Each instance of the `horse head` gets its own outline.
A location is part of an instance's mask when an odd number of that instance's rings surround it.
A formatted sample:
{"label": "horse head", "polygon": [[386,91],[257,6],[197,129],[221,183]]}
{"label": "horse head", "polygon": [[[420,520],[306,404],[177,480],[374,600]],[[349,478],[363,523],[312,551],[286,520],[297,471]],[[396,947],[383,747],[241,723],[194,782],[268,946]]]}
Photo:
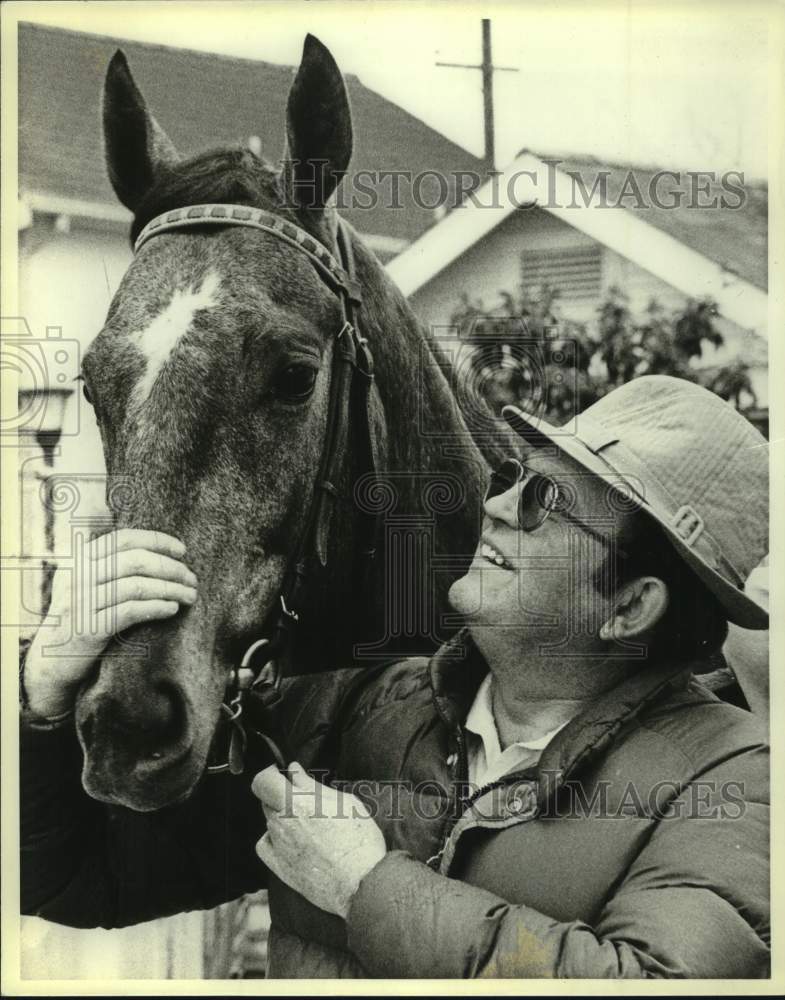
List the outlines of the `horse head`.
{"label": "horse head", "polygon": [[[135,628],[112,643],[78,697],[77,726],[85,757],[83,783],[93,797],[148,811],[187,797],[205,768],[229,672],[244,644],[259,633],[274,611],[304,514],[312,500],[328,419],[332,358],[343,317],[341,300],[299,248],[258,229],[207,226],[160,235],[140,248],[113,299],[105,325],[84,356],[82,379],[100,425],[109,482],[125,484],[125,501],[116,514],[117,526],[161,529],[182,539],[199,582],[198,602],[171,621]],[[288,155],[283,170],[275,170],[247,149],[226,149],[183,161],[146,106],[121,52],[114,56],[106,76],[103,111],[107,168],[117,196],[134,214],[133,237],[160,212],[206,202],[265,207],[331,251],[336,243],[336,218],[327,201],[348,166],[352,144],[351,116],[343,80],[329,52],[310,35],[287,104]],[[370,398],[372,433],[381,446],[384,440],[383,411],[375,387]]]}

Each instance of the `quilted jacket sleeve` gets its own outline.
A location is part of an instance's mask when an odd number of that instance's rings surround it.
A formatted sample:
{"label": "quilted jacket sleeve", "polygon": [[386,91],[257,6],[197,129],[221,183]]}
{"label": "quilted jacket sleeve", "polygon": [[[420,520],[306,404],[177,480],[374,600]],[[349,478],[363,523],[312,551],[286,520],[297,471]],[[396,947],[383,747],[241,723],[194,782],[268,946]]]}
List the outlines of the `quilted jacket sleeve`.
{"label": "quilted jacket sleeve", "polygon": [[[607,901],[593,927],[581,922],[559,922],[529,907],[512,904],[484,890],[442,876],[401,852],[391,852],[364,879],[352,904],[348,926],[350,947],[370,975],[389,977],[547,977],[616,978],[678,977],[754,978],[769,975],[768,878],[768,788],[766,751],[750,750],[705,772],[676,799]],[[710,792],[742,774],[744,791],[724,789],[725,815],[713,812],[717,803]],[[554,871],[554,893],[559,893],[559,873]],[[587,842],[586,863],[591,865],[591,845]]]}

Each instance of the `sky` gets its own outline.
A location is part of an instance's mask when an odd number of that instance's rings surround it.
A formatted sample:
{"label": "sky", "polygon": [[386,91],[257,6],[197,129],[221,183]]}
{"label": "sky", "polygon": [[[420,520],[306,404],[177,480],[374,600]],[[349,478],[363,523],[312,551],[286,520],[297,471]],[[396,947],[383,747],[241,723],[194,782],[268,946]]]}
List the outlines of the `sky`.
{"label": "sky", "polygon": [[329,47],[341,68],[477,155],[483,154],[482,76],[478,71],[438,68],[436,61],[479,63],[481,56],[481,17],[491,18],[494,63],[519,70],[495,74],[497,166],[504,167],[523,146],[539,153],[589,154],[604,160],[696,170],[742,170],[751,178],[768,177],[767,113],[771,72],[769,54],[772,9],[753,3],[615,3],[509,2],[464,4],[448,2],[341,0],[200,3],[176,2],[14,3],[20,19],[64,27],[293,65],[298,64],[304,35],[310,30]]}

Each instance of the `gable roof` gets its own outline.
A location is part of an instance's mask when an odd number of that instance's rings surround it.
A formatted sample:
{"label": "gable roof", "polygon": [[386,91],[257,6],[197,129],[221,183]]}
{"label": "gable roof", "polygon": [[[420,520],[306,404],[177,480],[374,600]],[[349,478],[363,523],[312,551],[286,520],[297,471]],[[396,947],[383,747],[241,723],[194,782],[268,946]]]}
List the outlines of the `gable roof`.
{"label": "gable roof", "polygon": [[[623,208],[720,265],[726,270],[765,290],[768,286],[768,188],[765,182],[748,181],[740,185],[739,175],[732,171],[726,184],[743,188],[744,200],[738,207],[726,208],[703,207],[724,196],[734,205],[741,198],[724,188],[720,177],[685,172],[680,182],[662,168],[602,162],[592,157],[554,157],[560,170],[568,174],[576,173],[590,192],[600,173],[605,174],[609,203],[616,203],[627,179],[631,174],[647,205],[641,205],[634,193],[622,200]],[[681,191],[686,197],[672,207],[659,208],[649,202],[650,185],[656,185],[657,198],[666,206],[674,202],[673,194]],[[692,184],[701,185],[696,198],[698,205],[690,204]]]}
{"label": "gable roof", "polygon": [[387,264],[387,271],[405,295],[410,296],[429,282],[516,211],[525,211],[525,204],[536,204],[564,222],[611,249],[690,297],[712,296],[721,314],[743,328],[765,333],[767,322],[767,296],[765,291],[721,265],[635,213],[624,208],[599,208],[592,202],[585,204],[575,199],[572,179],[559,169],[551,167],[532,153],[522,152],[495,181],[490,181],[395,258]]}
{"label": "gable roof", "polygon": [[[126,53],[133,73],[148,105],[182,154],[191,154],[223,144],[246,143],[250,135],[260,136],[264,157],[276,164],[284,147],[284,121],[286,101],[295,67],[100,36],[24,23],[19,25],[19,181],[25,191],[111,206],[118,206],[105,172],[100,121],[100,96],[108,62],[118,46]],[[390,101],[364,86],[355,76],[345,77],[353,114],[355,142],[351,170],[482,171],[481,161]],[[341,212],[361,233],[375,233],[409,243],[434,223],[434,212],[406,197],[407,185],[401,185],[401,209],[393,211],[381,204],[366,209],[349,207]]]}

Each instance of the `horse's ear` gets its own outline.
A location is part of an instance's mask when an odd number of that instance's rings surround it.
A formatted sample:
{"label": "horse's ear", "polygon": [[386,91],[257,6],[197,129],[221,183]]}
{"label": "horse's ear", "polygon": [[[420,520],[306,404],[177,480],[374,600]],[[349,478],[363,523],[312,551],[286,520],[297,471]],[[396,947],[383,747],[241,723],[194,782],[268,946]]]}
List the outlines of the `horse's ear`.
{"label": "horse's ear", "polygon": [[133,212],[143,196],[153,184],[161,168],[177,163],[178,155],[169,138],[148,110],[144,99],[133,79],[124,52],[117,50],[109,63],[104,87],[102,112],[106,163],[110,181],[119,200]]}
{"label": "horse's ear", "polygon": [[352,123],[348,97],[342,76],[329,50],[315,37],[308,34],[305,40],[301,63],[289,94],[287,108],[288,158],[283,172],[288,197],[295,206],[322,209],[345,173],[352,155]]}

